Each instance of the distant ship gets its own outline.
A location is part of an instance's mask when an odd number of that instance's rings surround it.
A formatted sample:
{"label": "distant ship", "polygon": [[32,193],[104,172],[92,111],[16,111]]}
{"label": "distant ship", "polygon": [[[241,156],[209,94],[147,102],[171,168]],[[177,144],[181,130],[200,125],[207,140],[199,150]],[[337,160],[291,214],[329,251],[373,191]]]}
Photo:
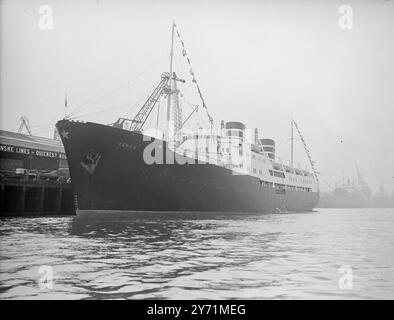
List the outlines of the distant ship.
{"label": "distant ship", "polygon": [[359,170],[357,168],[357,181],[352,181],[349,179],[340,186],[336,186],[329,192],[321,192],[320,197],[319,207],[344,208],[360,208],[371,207],[371,189],[365,181]]}
{"label": "distant ship", "polygon": [[394,191],[391,192],[391,196],[387,193],[386,193],[382,184],[381,184],[379,192],[377,194],[376,193],[372,199],[372,206],[378,208],[394,208]]}
{"label": "distant ship", "polygon": [[[298,131],[310,161],[311,171],[303,170],[293,165],[293,158],[287,165],[277,159],[274,139],[259,138],[257,128],[252,135],[242,122],[235,121],[227,122],[221,121],[220,129],[216,131],[192,69],[190,69],[192,81],[197,87],[202,103],[203,110],[207,112],[211,127],[206,129],[200,128],[195,132],[185,130],[185,125],[194,112],[198,112],[198,105],[189,117],[184,117],[179,102],[180,91],[177,84],[186,82],[178,77],[173,70],[173,46],[175,30],[180,38],[174,22],[172,28],[170,71],[163,73],[157,86],[133,119],[119,118],[114,124],[104,125],[98,123],[73,121],[65,119],[58,121],[57,128],[63,143],[69,166],[78,213],[107,210],[145,211],[222,212],[300,212],[313,210],[319,200],[319,187],[318,174],[297,124],[292,119],[291,126],[292,136],[294,128]],[[166,127],[163,134],[144,127],[160,99],[167,99],[166,120]],[[190,62],[182,40],[183,56]]]}

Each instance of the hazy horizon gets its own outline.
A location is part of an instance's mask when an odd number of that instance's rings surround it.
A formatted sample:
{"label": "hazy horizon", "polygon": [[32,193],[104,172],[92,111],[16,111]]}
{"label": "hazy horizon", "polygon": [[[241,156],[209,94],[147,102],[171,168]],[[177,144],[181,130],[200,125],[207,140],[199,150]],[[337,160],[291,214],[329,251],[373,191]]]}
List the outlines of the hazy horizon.
{"label": "hazy horizon", "polygon": [[[148,96],[164,71],[168,71],[171,23],[174,19],[178,26],[210,113],[218,127],[221,120],[244,122],[249,129],[259,128],[260,136],[276,140],[278,154],[284,161],[290,158],[290,122],[293,117],[302,131],[319,172],[322,189],[356,176],[356,164],[375,193],[382,183],[387,193],[394,191],[394,109],[394,60],[394,1],[201,1],[101,1],[42,1],[2,0],[0,5],[1,23],[1,56],[0,105],[1,129],[15,131],[19,125],[19,118],[23,115],[29,118],[33,134],[52,137],[54,123],[65,116],[64,99],[68,96],[68,113],[79,111],[80,120],[109,123],[126,114],[131,118]],[[189,69],[182,56],[179,41],[175,38],[175,70],[179,76],[187,80],[185,87],[185,114],[190,113],[190,103],[201,104],[190,80]],[[344,30],[339,27],[339,7],[346,4],[353,9],[353,28]],[[39,29],[39,7],[49,5],[53,10],[53,29]],[[296,161],[307,162],[299,140],[296,146]],[[200,117],[205,117],[201,107]]]}

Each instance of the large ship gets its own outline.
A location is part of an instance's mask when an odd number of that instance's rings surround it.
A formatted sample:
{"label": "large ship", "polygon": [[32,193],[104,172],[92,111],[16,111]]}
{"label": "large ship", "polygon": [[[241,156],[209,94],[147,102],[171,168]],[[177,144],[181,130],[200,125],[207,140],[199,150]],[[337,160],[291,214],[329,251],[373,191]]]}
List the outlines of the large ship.
{"label": "large ship", "polygon": [[[65,119],[58,121],[57,128],[63,143],[69,166],[78,213],[101,210],[211,212],[300,212],[313,210],[319,200],[319,186],[317,173],[306,146],[305,150],[310,160],[311,171],[293,165],[293,158],[287,165],[278,159],[275,152],[275,140],[260,137],[256,128],[252,135],[242,122],[235,121],[227,122],[221,121],[220,128],[215,130],[212,118],[209,113],[192,69],[190,71],[192,82],[196,85],[204,112],[208,115],[210,126],[205,129],[200,127],[195,131],[186,129],[187,122],[198,111],[199,105],[187,117],[183,117],[182,110],[179,102],[180,90],[177,85],[186,81],[177,77],[173,69],[173,48],[175,31],[180,39],[179,32],[173,22],[170,61],[170,71],[162,74],[159,83],[133,119],[119,118],[116,122],[109,125]],[[167,101],[165,128],[161,131],[157,128],[147,128],[146,124],[162,100]],[[303,138],[296,123],[292,119],[291,126],[292,137],[294,128],[298,131],[303,142]],[[190,65],[190,60],[181,38],[182,53]]]}

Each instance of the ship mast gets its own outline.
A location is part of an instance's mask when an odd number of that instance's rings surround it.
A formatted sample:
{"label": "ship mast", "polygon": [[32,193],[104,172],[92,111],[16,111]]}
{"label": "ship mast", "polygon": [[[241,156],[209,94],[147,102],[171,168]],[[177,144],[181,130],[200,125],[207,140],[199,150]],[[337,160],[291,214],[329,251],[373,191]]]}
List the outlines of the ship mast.
{"label": "ship mast", "polygon": [[171,104],[172,85],[173,71],[173,56],[174,36],[175,26],[175,21],[173,21],[172,26],[171,46],[170,57],[170,65],[169,76],[168,85],[167,106],[166,126],[166,130],[167,138],[169,138],[170,134],[170,124]]}
{"label": "ship mast", "polygon": [[293,141],[294,141],[293,134],[293,118],[291,121],[291,167],[293,167],[293,150],[294,146]]}

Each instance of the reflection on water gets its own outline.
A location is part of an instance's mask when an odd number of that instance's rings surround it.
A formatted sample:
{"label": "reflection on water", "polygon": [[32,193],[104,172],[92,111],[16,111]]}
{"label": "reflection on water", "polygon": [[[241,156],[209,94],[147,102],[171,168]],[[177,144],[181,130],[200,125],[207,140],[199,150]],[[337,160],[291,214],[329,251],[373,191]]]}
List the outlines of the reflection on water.
{"label": "reflection on water", "polygon": [[[298,214],[269,214],[265,215],[165,213],[161,214],[143,213],[124,214],[112,213],[91,217],[12,218],[0,220],[1,253],[0,268],[0,298],[64,298],[113,299],[132,298],[199,299],[324,298],[394,298],[394,238],[393,234],[394,214],[391,209],[322,209],[318,212]],[[50,266],[53,271],[54,280],[52,289],[39,287],[39,266]],[[338,270],[343,264],[352,267],[352,289],[346,290],[340,289],[338,282],[341,276]]]}

